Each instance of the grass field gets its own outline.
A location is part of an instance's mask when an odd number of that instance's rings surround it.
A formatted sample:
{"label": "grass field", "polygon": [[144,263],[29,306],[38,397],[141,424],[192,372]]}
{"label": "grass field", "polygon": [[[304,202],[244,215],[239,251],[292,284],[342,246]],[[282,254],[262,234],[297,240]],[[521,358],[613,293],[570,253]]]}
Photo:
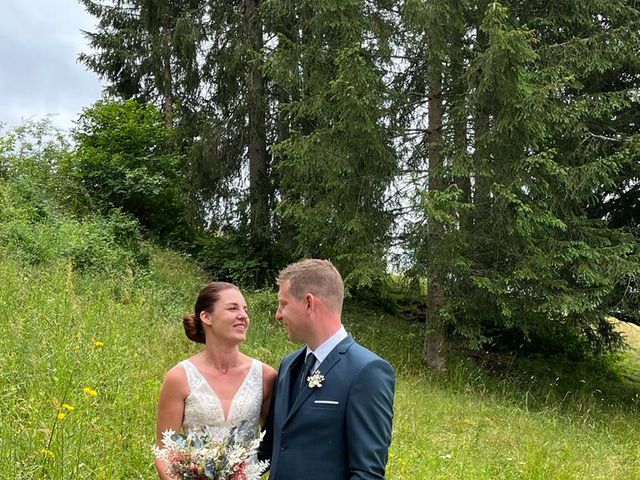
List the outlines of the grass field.
{"label": "grass field", "polygon": [[[205,278],[188,260],[170,252],[155,252],[149,273],[140,277],[100,278],[79,275],[65,261],[50,267],[27,267],[0,259],[0,470],[1,479],[155,479],[152,452],[157,395],[166,370],[198,349],[184,337],[178,318],[188,311]],[[613,369],[600,362],[570,364],[556,359],[534,359],[510,363],[499,375],[491,376],[466,357],[451,358],[449,371],[438,379],[427,376],[420,364],[422,326],[349,304],[343,320],[357,340],[390,360],[398,373],[394,437],[388,471],[389,480],[456,479],[640,479],[640,328],[622,325],[633,348],[608,361]],[[242,350],[276,367],[283,355],[297,346],[287,341],[280,325],[274,321],[275,293],[266,291],[247,295],[252,321],[249,339]]]}

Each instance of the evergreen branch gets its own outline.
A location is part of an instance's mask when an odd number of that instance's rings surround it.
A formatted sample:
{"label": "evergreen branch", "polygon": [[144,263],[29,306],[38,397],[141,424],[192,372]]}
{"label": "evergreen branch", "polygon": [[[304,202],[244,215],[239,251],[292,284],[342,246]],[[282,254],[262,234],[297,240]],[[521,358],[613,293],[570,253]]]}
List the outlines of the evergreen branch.
{"label": "evergreen branch", "polygon": [[[588,137],[596,138],[607,141],[616,142],[624,142],[625,140],[620,138],[608,137],[603,135],[595,134],[591,132],[587,132]],[[586,141],[586,139],[582,141]]]}

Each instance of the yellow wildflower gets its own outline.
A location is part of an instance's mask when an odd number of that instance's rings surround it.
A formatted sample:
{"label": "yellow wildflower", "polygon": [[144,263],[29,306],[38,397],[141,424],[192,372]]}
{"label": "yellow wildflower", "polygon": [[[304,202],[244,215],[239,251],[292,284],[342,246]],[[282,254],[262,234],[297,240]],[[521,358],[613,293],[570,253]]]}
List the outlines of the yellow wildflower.
{"label": "yellow wildflower", "polygon": [[100,341],[96,341],[95,340],[94,345],[96,348],[100,348],[104,346],[104,342]]}
{"label": "yellow wildflower", "polygon": [[85,387],[84,389],[83,387],[83,392],[89,396],[93,396],[93,397],[97,396],[97,391],[89,387]]}
{"label": "yellow wildflower", "polygon": [[74,411],[75,409],[75,407],[69,404],[64,403],[63,405],[62,403],[62,408],[67,410],[68,411]]}
{"label": "yellow wildflower", "polygon": [[55,456],[53,452],[45,448],[41,450],[40,453],[47,457],[52,459],[56,457]]}
{"label": "yellow wildflower", "polygon": [[66,415],[64,412],[59,412],[57,415],[57,419],[60,421],[64,420],[64,419]]}

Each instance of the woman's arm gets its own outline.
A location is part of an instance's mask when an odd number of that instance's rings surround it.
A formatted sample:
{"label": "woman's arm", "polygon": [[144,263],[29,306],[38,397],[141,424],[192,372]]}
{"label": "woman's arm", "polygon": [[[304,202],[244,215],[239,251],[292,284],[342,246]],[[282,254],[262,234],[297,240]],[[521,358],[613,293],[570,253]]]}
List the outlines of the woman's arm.
{"label": "woman's arm", "polygon": [[[184,402],[189,393],[188,384],[184,370],[182,366],[176,365],[167,373],[162,386],[159,397],[157,416],[156,435],[156,445],[163,448],[162,439],[163,432],[169,429],[179,432],[182,424],[184,411]],[[166,466],[160,461],[156,459],[156,466],[160,480],[171,480],[165,473]]]}
{"label": "woman's arm", "polygon": [[275,370],[270,366],[266,364],[263,364],[263,398],[260,419],[260,425],[264,426],[268,415],[271,404],[271,400],[276,379],[277,375]]}

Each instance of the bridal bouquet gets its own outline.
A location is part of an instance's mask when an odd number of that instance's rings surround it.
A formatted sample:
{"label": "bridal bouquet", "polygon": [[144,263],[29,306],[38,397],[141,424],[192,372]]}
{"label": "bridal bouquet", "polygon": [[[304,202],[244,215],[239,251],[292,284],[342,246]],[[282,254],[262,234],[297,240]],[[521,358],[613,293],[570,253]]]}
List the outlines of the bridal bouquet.
{"label": "bridal bouquet", "polygon": [[163,432],[163,448],[153,447],[154,455],[166,465],[166,474],[174,480],[259,480],[268,466],[268,462],[258,460],[254,457],[264,433],[251,441],[243,441],[241,436],[242,426],[229,429],[210,428],[206,427],[200,431],[182,435],[170,430]]}

